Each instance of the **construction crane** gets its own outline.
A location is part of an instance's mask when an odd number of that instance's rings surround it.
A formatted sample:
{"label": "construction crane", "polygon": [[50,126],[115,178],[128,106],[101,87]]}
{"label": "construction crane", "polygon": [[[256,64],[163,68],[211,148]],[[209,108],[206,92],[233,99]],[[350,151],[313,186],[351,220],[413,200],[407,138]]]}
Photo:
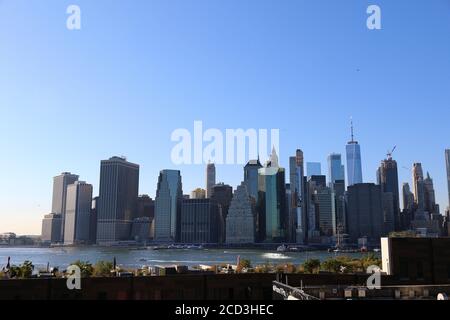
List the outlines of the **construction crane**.
{"label": "construction crane", "polygon": [[388,160],[392,160],[392,155],[394,151],[395,151],[397,146],[393,146],[395,147],[389,152],[388,150],[387,154],[387,158]]}

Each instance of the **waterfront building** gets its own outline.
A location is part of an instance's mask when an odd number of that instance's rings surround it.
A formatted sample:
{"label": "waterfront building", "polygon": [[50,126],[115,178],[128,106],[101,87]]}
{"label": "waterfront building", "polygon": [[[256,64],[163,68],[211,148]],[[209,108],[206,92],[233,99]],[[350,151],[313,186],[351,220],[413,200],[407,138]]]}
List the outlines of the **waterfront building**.
{"label": "waterfront building", "polygon": [[361,238],[366,237],[370,243],[379,243],[382,236],[386,235],[385,232],[382,195],[381,186],[370,183],[365,183],[363,184],[356,184],[348,187],[347,196],[347,226],[350,239],[354,244]]}
{"label": "waterfront building", "polygon": [[237,187],[232,199],[226,220],[226,243],[231,244],[250,244],[254,243],[256,239],[255,226],[256,221],[255,216],[254,200],[248,192],[247,185],[246,183],[241,183],[241,185]]}
{"label": "waterfront building", "polygon": [[351,139],[346,146],[347,170],[347,174],[348,186],[351,186],[355,184],[359,184],[363,183],[362,171],[361,150],[360,146],[357,141],[354,140],[353,121],[351,127]]}
{"label": "waterfront building", "polygon": [[66,210],[64,229],[64,244],[68,245],[77,244],[85,244],[89,243],[90,237],[89,231],[92,205],[92,198],[93,186],[83,181],[77,181],[67,187]]}
{"label": "waterfront building", "polygon": [[51,243],[53,244],[61,242],[61,233],[62,219],[61,214],[51,213],[46,215],[45,214],[42,224],[41,240],[46,243]]}
{"label": "waterfront building", "polygon": [[175,242],[177,239],[177,231],[181,206],[181,202],[183,199],[182,182],[180,170],[162,170],[159,176],[155,202],[155,240],[166,242]]}
{"label": "waterfront building", "polygon": [[212,199],[184,199],[181,204],[179,242],[189,244],[218,243],[219,237],[219,220],[220,216],[218,203]]}
{"label": "waterfront building", "polygon": [[206,167],[206,198],[210,198],[212,194],[212,188],[216,183],[216,168],[214,163],[208,163]]}
{"label": "waterfront building", "polygon": [[142,216],[142,217],[135,218],[132,223],[131,234],[131,239],[137,242],[138,243],[146,243],[150,238],[151,227],[152,219],[146,216]]}
{"label": "waterfront building", "polygon": [[94,197],[92,200],[92,204],[91,209],[89,227],[89,242],[94,245],[97,241],[97,225],[98,221],[97,220],[98,214],[97,205],[98,201],[98,197]]}
{"label": "waterfront building", "polygon": [[265,166],[258,171],[259,177],[258,216],[258,226],[259,240],[263,242],[276,243],[282,242],[286,240],[287,227],[288,221],[288,214],[286,206],[285,173],[285,169],[279,166],[278,157],[274,147],[271,155]]}
{"label": "waterfront building", "polygon": [[127,241],[130,237],[131,225],[136,207],[136,202],[138,197],[139,177],[139,165],[129,162],[123,157],[113,157],[109,159],[101,161],[99,197],[97,205],[97,218],[98,222],[97,227],[97,243],[101,245],[110,245],[122,241]]}
{"label": "waterfront building", "polygon": [[246,165],[244,168],[244,183],[246,184],[249,195],[254,198],[255,202],[258,202],[258,170],[262,168],[262,166],[259,160],[260,159],[256,160],[250,160]]}
{"label": "waterfront building", "polygon": [[149,218],[151,222],[154,218],[155,212],[155,201],[149,196],[145,194],[144,195],[140,195],[137,199],[137,206],[135,218],[147,217],[148,218]]}
{"label": "waterfront building", "polygon": [[61,215],[61,231],[60,238],[58,242],[64,240],[64,234],[65,216],[66,206],[67,186],[77,181],[79,177],[78,175],[72,174],[69,172],[64,172],[59,175],[53,178],[53,185],[52,208],[52,213]]}

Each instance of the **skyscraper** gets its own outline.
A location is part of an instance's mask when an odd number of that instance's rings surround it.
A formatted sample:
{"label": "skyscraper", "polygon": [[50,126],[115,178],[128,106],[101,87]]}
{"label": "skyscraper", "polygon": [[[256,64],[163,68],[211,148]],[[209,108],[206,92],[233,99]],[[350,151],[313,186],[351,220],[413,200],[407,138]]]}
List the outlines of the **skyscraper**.
{"label": "skyscraper", "polygon": [[403,183],[402,189],[403,199],[403,210],[408,211],[410,211],[414,210],[414,195],[411,191],[410,187],[408,183]]}
{"label": "skyscraper", "polygon": [[421,163],[415,163],[414,162],[412,171],[413,179],[413,190],[416,208],[419,215],[423,215],[425,208],[425,194],[424,181],[423,171]]}
{"label": "skyscraper", "polygon": [[433,180],[430,176],[429,172],[427,172],[427,176],[424,180],[424,187],[425,195],[424,193],[425,211],[428,212],[431,216],[431,214],[438,213],[435,197],[435,193]]}
{"label": "skyscraper", "polygon": [[66,204],[67,186],[73,183],[78,180],[79,176],[68,172],[64,172],[57,176],[53,177],[53,186],[52,209],[52,213],[59,214],[61,215],[61,220],[60,241],[64,241],[64,234],[65,216]]}
{"label": "skyscraper", "polygon": [[42,228],[41,239],[43,242],[50,243],[57,243],[61,241],[61,214],[57,214],[52,213],[45,215],[43,220],[42,223]]}
{"label": "skyscraper", "polygon": [[255,242],[255,221],[254,201],[250,196],[247,190],[247,185],[243,182],[234,193],[228,213],[226,220],[226,243],[237,244],[250,244]]}
{"label": "skyscraper", "polygon": [[100,176],[100,183],[99,196],[97,206],[98,223],[97,228],[97,243],[101,245],[108,245],[130,239],[131,225],[136,207],[136,202],[138,197],[139,177],[139,165],[129,162],[124,157],[113,157],[109,159],[101,161]]}
{"label": "skyscraper", "polygon": [[254,198],[255,202],[259,201],[258,200],[258,170],[262,168],[262,166],[259,160],[260,159],[256,160],[250,160],[246,165],[244,168],[244,182],[247,186],[247,190],[250,196]]}
{"label": "skyscraper", "polygon": [[348,182],[348,186],[351,186],[355,184],[363,183],[362,172],[361,155],[361,151],[360,146],[357,141],[354,140],[353,123],[352,121],[351,126],[351,139],[346,146],[347,170]]}
{"label": "skyscraper", "polygon": [[400,229],[400,202],[399,188],[398,177],[397,162],[392,159],[392,155],[388,154],[388,158],[382,161],[378,170],[378,182],[381,186],[382,192],[388,192],[392,193],[393,201],[394,224],[396,231]]}
{"label": "skyscraper", "polygon": [[450,149],[447,149],[446,151],[445,149],[446,167],[447,175],[448,193],[448,207],[450,211]]}
{"label": "skyscraper", "polygon": [[159,175],[155,203],[155,239],[158,241],[172,242],[177,241],[177,230],[179,227],[179,216],[181,208],[181,200],[183,199],[182,182],[180,170],[162,170]]}
{"label": "skyscraper", "polygon": [[226,230],[226,219],[231,201],[233,196],[233,188],[229,185],[223,183],[219,183],[212,187],[212,193],[210,199],[214,200],[218,204],[219,210],[219,217],[218,221],[219,225],[218,232],[218,241],[221,243],[225,242]]}
{"label": "skyscraper", "polygon": [[315,175],[321,175],[321,163],[319,162],[307,162],[306,165],[306,171],[308,179],[312,176]]}
{"label": "skyscraper", "polygon": [[92,195],[93,189],[92,185],[82,181],[76,181],[75,183],[68,186],[67,188],[66,211],[66,216],[64,228],[64,244],[88,244],[90,239],[90,234],[89,230],[92,205]]}
{"label": "skyscraper", "polygon": [[180,226],[179,235],[179,242],[191,244],[218,243],[219,237],[219,208],[217,202],[210,198],[211,199],[184,199],[181,203],[181,210],[179,226]]}
{"label": "skyscraper", "polygon": [[335,197],[334,193],[330,187],[319,187],[315,192],[313,197],[315,206],[316,214],[317,219],[318,217],[318,225],[321,236],[333,236],[336,232],[336,226]]}
{"label": "skyscraper", "polygon": [[289,166],[290,164],[290,179],[291,199],[290,226],[291,232],[294,236],[294,241],[300,244],[304,244],[306,239],[306,213],[304,199],[304,159],[302,150],[298,149],[295,157],[290,157]]}
{"label": "skyscraper", "polygon": [[359,238],[366,237],[370,243],[379,243],[382,236],[386,235],[385,231],[382,193],[380,186],[370,183],[365,183],[363,184],[358,184],[348,187],[347,203],[348,223],[348,231],[350,238],[353,243],[357,242]]}
{"label": "skyscraper", "polygon": [[278,157],[274,147],[270,159],[263,168],[259,169],[259,176],[258,227],[259,237],[262,242],[281,242],[286,240],[286,231],[288,220],[288,215],[286,206],[285,173],[285,169],[280,167],[279,168]]}
{"label": "skyscraper", "polygon": [[333,185],[337,180],[344,181],[345,179],[345,169],[343,164],[342,163],[341,154],[333,153],[328,156],[328,166],[329,182],[331,189]]}
{"label": "skyscraper", "polygon": [[212,188],[216,183],[216,171],[215,164],[213,163],[208,163],[206,169],[206,198],[210,198],[212,194]]}

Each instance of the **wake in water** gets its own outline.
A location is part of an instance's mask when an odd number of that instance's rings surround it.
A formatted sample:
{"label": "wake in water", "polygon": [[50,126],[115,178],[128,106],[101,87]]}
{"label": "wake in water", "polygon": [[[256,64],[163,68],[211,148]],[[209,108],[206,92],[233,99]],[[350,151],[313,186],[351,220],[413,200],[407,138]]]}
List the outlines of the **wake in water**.
{"label": "wake in water", "polygon": [[266,253],[262,255],[264,257],[262,258],[277,260],[282,260],[291,259],[290,257],[280,253]]}

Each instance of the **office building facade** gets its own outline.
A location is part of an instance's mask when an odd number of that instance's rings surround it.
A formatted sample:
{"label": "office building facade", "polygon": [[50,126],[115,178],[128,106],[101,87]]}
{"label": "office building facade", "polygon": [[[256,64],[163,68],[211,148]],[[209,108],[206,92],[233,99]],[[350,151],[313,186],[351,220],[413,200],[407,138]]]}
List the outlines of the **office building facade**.
{"label": "office building facade", "polygon": [[286,238],[288,219],[288,214],[286,206],[285,173],[285,169],[279,166],[278,159],[275,149],[273,149],[270,159],[263,168],[259,169],[259,181],[258,212],[258,219],[257,224],[260,241],[272,243],[284,242]]}
{"label": "office building facade", "polygon": [[129,162],[124,157],[113,157],[109,159],[101,161],[99,197],[97,203],[97,243],[101,245],[110,245],[122,241],[130,240],[131,225],[136,207],[136,202],[138,197],[139,179],[139,165]]}
{"label": "office building facade", "polygon": [[219,239],[219,207],[217,202],[211,199],[184,199],[181,204],[179,242],[189,244],[195,244],[218,243]]}
{"label": "office building facade", "polygon": [[64,227],[64,244],[68,245],[77,244],[88,244],[90,241],[90,231],[89,233],[92,204],[92,200],[93,186],[83,181],[78,181],[67,187],[66,211],[66,215]]}
{"label": "office building facade", "polygon": [[53,177],[53,186],[52,209],[52,213],[59,214],[61,215],[61,230],[60,241],[64,241],[64,231],[65,219],[66,203],[67,189],[68,185],[72,184],[78,180],[79,176],[68,172],[64,172],[57,176]]}
{"label": "office building facade", "polygon": [[183,199],[182,182],[180,170],[162,170],[159,176],[156,196],[155,201],[155,240],[166,242],[173,242],[177,240],[177,232],[179,220],[181,201]]}
{"label": "office building facade", "polygon": [[392,193],[393,201],[393,209],[395,230],[401,230],[400,202],[399,185],[398,179],[398,175],[397,162],[392,159],[391,155],[388,155],[388,158],[382,161],[380,166],[378,170],[378,185],[379,183],[383,192],[388,193],[386,192]]}
{"label": "office building facade", "polygon": [[255,202],[259,201],[258,200],[258,172],[262,167],[261,163],[260,163],[259,159],[257,160],[250,160],[246,165],[244,168],[244,183],[246,184],[249,195],[254,198]]}
{"label": "office building facade", "polygon": [[255,242],[256,238],[256,222],[254,201],[248,192],[246,183],[242,183],[235,191],[232,199],[226,220],[226,243],[231,244],[251,244]]}
{"label": "office building facade", "polygon": [[41,240],[45,243],[50,243],[55,244],[61,242],[61,235],[62,219],[61,214],[50,213],[50,214],[45,215],[42,221],[42,225]]}
{"label": "office building facade", "polygon": [[290,241],[300,244],[304,244],[306,240],[306,224],[307,226],[306,217],[306,210],[304,199],[305,195],[304,180],[304,156],[302,150],[298,149],[295,157],[290,157],[289,161],[290,175],[290,213],[289,226],[290,234],[292,235]]}
{"label": "office building facade", "polygon": [[212,194],[212,188],[216,183],[216,168],[214,163],[208,163],[206,167],[206,198],[210,198]]}

